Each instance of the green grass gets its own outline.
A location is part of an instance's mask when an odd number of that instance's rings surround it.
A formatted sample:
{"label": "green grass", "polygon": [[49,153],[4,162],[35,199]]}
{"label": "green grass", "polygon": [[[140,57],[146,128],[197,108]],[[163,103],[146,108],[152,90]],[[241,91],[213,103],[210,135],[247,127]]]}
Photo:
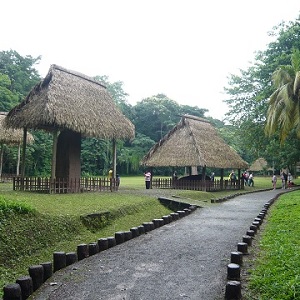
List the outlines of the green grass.
{"label": "green grass", "polygon": [[300,299],[300,242],[299,238],[300,234],[300,191],[296,191],[281,196],[270,209],[268,220],[259,244],[259,254],[254,264],[250,277],[248,286],[249,290],[249,294],[247,299],[271,300],[283,300]]}
{"label": "green grass", "polygon": [[[14,282],[20,276],[27,275],[29,266],[52,260],[53,252],[58,251],[72,252],[76,250],[77,244],[94,242],[103,237],[113,236],[115,232],[128,230],[143,223],[170,213],[170,209],[160,204],[156,197],[146,191],[143,176],[121,177],[121,183],[119,192],[109,192],[53,195],[27,192],[17,192],[12,190],[12,185],[0,183],[0,286]],[[201,206],[218,205],[210,203],[211,199],[224,197],[237,191],[208,192],[173,190],[161,190],[157,192],[178,198]],[[106,212],[110,212],[111,217],[107,223],[97,226],[85,226],[81,220],[81,216],[92,213]],[[256,191],[262,189],[271,188],[271,178],[262,178],[255,178],[255,187],[245,187],[244,192]],[[0,296],[2,296],[2,289],[0,289]]]}

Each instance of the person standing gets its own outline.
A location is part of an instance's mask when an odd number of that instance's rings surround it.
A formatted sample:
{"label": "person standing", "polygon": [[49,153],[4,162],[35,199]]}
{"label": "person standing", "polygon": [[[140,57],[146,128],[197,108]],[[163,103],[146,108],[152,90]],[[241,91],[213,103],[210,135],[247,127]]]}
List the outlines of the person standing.
{"label": "person standing", "polygon": [[277,178],[275,174],[273,174],[272,181],[273,189],[276,190],[276,188]]}
{"label": "person standing", "polygon": [[285,190],[287,188],[288,178],[288,174],[285,172],[283,172],[284,182]]}
{"label": "person standing", "polygon": [[113,171],[111,167],[108,173],[108,179],[112,179],[113,177]]}
{"label": "person standing", "polygon": [[145,183],[146,189],[150,189],[151,183],[151,173],[150,171],[146,171],[144,174],[145,179]]}
{"label": "person standing", "polygon": [[253,187],[254,185],[253,173],[250,173],[248,179],[248,185]]}
{"label": "person standing", "polygon": [[113,180],[113,171],[111,167],[108,173],[108,178],[110,189],[111,192],[112,190],[113,186],[112,182],[113,182],[112,178]]}
{"label": "person standing", "polygon": [[118,190],[120,185],[120,175],[118,174],[116,174],[116,190]]}
{"label": "person standing", "polygon": [[282,172],[280,178],[281,176],[282,185],[282,189],[285,189],[286,187],[285,182],[285,178],[284,174],[286,173]]}
{"label": "person standing", "polygon": [[293,183],[293,177],[290,172],[289,174],[288,172],[288,179],[287,177],[288,181],[288,188],[290,189],[292,187]]}

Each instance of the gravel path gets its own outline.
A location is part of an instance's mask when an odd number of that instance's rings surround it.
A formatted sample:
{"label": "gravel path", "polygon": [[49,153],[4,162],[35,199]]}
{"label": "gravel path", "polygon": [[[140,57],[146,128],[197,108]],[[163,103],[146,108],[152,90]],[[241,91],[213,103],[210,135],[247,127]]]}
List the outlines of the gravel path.
{"label": "gravel path", "polygon": [[227,266],[230,261],[230,253],[237,250],[237,243],[242,241],[242,237],[246,232],[254,219],[262,209],[264,204],[282,191],[269,191],[241,195],[225,202],[198,209],[188,216],[95,255],[81,261],[55,273],[30,299],[44,299],[66,300],[70,299],[92,300],[96,299],[115,300],[127,299],[134,300],[175,300],[180,299],[215,300],[224,299],[227,271]]}

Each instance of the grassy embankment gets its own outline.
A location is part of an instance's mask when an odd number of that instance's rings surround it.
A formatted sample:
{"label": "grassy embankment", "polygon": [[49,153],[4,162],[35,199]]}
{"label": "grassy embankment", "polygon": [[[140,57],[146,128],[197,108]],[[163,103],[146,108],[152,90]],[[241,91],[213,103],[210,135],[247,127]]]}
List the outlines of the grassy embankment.
{"label": "grassy embankment", "polygon": [[[53,251],[76,251],[77,244],[93,242],[102,237],[114,236],[115,231],[128,230],[132,227],[161,216],[170,213],[169,209],[161,205],[154,196],[145,193],[143,177],[122,177],[120,192],[112,193],[107,192],[59,195],[51,195],[12,191],[12,184],[0,184],[0,285],[3,286],[8,283],[14,282],[19,276],[26,275],[28,266],[52,260]],[[204,206],[210,205],[210,199],[223,197],[233,192],[218,192],[212,193],[192,191],[172,191],[168,194],[185,199],[189,202]],[[84,226],[79,216],[91,213],[109,211],[111,217],[103,223],[103,227]],[[269,176],[268,178],[255,178],[255,187],[246,187],[245,192],[272,187]]]}

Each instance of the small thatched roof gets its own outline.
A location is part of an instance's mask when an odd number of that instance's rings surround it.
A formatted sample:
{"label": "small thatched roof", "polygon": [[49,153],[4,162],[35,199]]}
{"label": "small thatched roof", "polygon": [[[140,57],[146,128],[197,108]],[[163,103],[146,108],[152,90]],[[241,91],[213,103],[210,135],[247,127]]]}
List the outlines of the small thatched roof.
{"label": "small thatched roof", "polygon": [[267,170],[269,171],[273,171],[273,169],[269,167],[268,168],[268,164],[267,161],[263,158],[259,158],[253,162],[249,168],[249,171],[263,171]]}
{"label": "small thatched roof", "polygon": [[52,65],[45,79],[34,87],[23,102],[11,110],[6,119],[6,126],[14,128],[21,128],[44,129],[50,131],[68,129],[80,133],[84,136],[103,138],[133,138],[135,133],[134,125],[125,117],[117,107],[105,86],[89,77],[80,73],[68,70],[56,65]]}
{"label": "small thatched roof", "polygon": [[166,166],[178,167],[191,166],[203,166],[215,168],[247,168],[248,164],[238,155],[236,151],[226,144],[218,134],[215,128],[207,120],[189,115],[184,115],[179,123],[162,139],[151,148],[148,153],[141,162],[142,165],[151,167]]}
{"label": "small thatched roof", "polygon": [[[7,112],[0,112],[0,143],[7,144],[19,144],[23,142],[23,130],[19,129],[15,129],[7,128],[4,127],[4,122],[6,115],[7,117]],[[27,143],[31,143],[35,140],[34,139],[31,133],[27,133]]]}

